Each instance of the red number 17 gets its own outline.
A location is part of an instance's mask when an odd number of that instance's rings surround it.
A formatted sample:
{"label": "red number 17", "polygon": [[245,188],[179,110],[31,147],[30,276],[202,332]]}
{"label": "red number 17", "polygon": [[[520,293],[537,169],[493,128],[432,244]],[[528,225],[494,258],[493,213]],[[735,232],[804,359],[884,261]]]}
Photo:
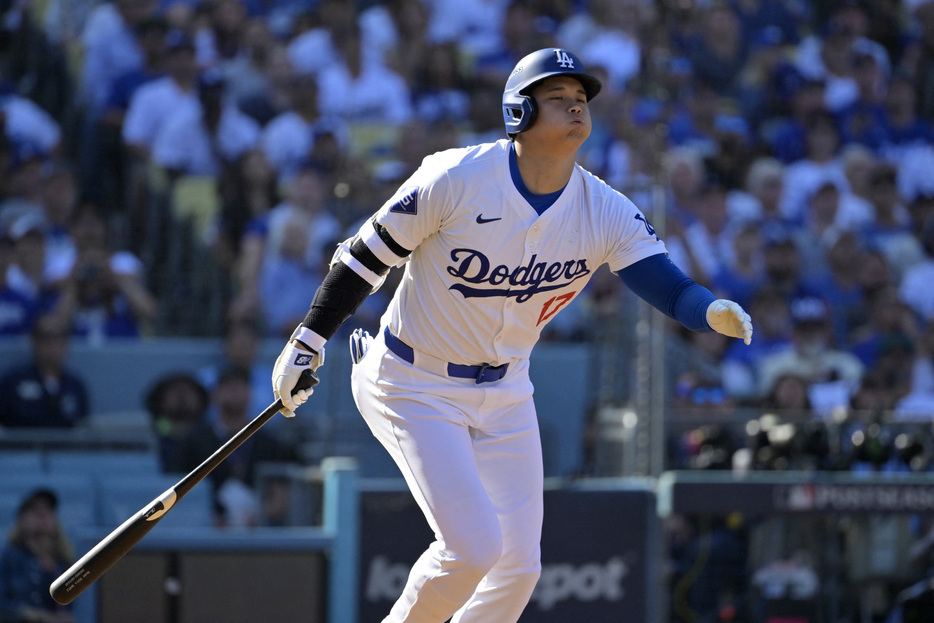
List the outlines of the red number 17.
{"label": "red number 17", "polygon": [[553,297],[544,303],[536,327],[553,316],[576,295],[576,290],[556,297]]}

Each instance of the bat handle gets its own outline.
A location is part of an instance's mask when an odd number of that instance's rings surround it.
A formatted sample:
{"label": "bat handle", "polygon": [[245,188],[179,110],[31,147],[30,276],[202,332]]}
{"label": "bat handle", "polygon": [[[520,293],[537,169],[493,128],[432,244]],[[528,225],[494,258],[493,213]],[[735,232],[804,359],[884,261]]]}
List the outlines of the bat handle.
{"label": "bat handle", "polygon": [[315,371],[309,369],[305,369],[300,376],[293,391],[293,395],[297,391],[304,389],[308,389],[316,387],[321,382]]}

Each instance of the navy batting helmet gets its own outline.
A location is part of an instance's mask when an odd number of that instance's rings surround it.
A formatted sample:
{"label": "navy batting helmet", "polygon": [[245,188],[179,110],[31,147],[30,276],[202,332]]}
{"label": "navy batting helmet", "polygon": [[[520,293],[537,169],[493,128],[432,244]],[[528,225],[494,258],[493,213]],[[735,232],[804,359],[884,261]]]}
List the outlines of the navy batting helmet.
{"label": "navy batting helmet", "polygon": [[507,135],[511,138],[529,128],[537,113],[535,102],[528,94],[537,83],[549,77],[559,75],[567,75],[575,77],[582,83],[589,101],[598,94],[602,86],[599,80],[588,74],[579,58],[570,52],[560,48],[545,48],[529,54],[519,61],[507,81],[502,100],[503,112]]}

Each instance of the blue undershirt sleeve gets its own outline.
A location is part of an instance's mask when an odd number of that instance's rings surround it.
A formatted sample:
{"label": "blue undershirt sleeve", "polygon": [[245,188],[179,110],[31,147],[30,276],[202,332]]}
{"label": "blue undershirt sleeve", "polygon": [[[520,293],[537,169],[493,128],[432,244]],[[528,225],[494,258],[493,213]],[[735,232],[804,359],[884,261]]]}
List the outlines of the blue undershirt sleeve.
{"label": "blue undershirt sleeve", "polygon": [[637,295],[668,316],[678,321],[687,328],[694,331],[707,332],[712,330],[706,320],[706,309],[716,298],[710,290],[694,281],[683,273],[669,258],[667,254],[660,253],[641,260],[619,271],[618,275],[626,286]]}

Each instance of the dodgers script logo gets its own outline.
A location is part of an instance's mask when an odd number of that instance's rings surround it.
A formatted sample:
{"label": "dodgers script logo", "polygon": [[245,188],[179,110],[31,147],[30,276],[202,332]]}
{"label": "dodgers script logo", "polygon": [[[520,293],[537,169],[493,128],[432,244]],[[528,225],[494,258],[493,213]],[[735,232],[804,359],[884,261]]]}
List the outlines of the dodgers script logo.
{"label": "dodgers script logo", "polygon": [[[455,264],[447,267],[447,272],[462,282],[453,284],[449,289],[459,292],[466,298],[483,297],[515,297],[517,302],[523,303],[536,294],[563,288],[591,273],[585,259],[552,262],[538,261],[538,256],[533,254],[525,265],[513,268],[503,265],[492,266],[491,261],[481,252],[473,249],[459,248],[451,251],[451,259]],[[475,287],[471,284],[479,285],[506,286],[501,288]]]}

